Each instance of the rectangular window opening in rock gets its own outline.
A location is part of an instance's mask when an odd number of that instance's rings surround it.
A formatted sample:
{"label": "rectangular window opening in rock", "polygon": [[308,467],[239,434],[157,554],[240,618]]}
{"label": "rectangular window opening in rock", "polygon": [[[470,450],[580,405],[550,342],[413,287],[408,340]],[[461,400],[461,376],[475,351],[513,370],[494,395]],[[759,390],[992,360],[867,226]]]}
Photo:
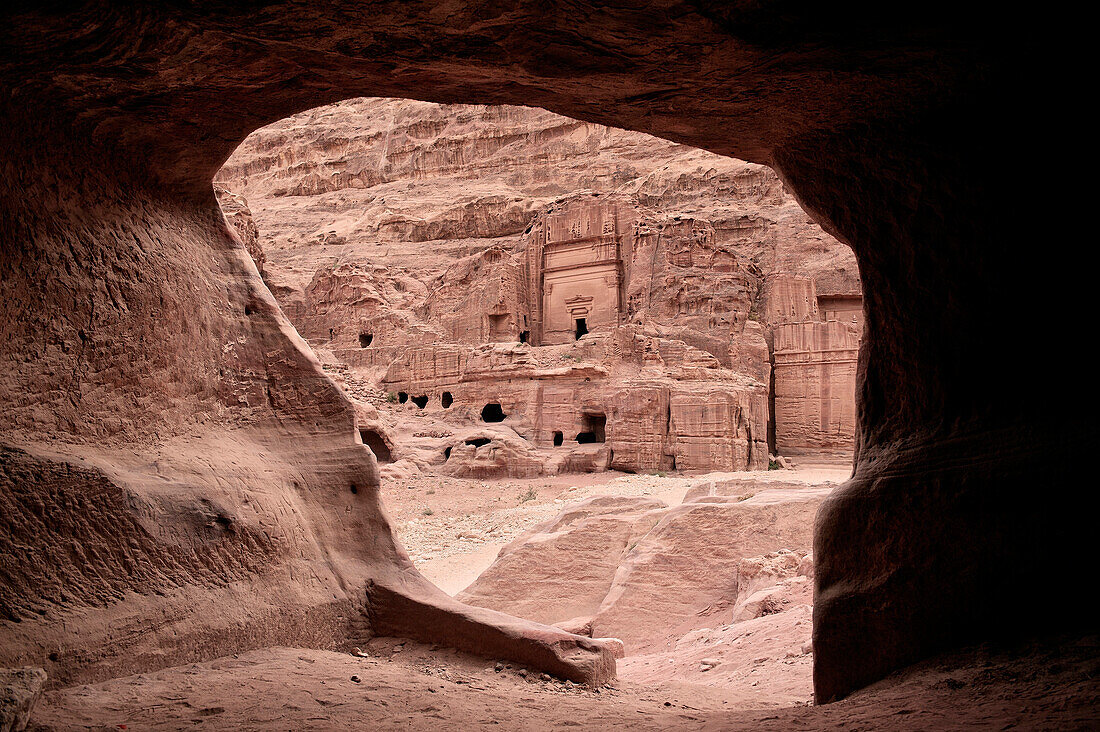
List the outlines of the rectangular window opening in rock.
{"label": "rectangular window opening in rock", "polygon": [[582,431],[576,436],[576,441],[581,444],[604,443],[606,440],[606,415],[602,413],[586,413],[582,415]]}

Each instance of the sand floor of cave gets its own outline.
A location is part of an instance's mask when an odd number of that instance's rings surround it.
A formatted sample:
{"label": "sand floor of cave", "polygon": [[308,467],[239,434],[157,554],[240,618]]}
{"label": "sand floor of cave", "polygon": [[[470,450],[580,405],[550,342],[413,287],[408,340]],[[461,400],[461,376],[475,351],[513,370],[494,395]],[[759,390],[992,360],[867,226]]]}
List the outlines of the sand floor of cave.
{"label": "sand floor of cave", "polygon": [[895,675],[836,704],[759,709],[756,700],[728,690],[685,685],[647,686],[618,681],[597,690],[571,685],[509,666],[497,670],[492,662],[455,652],[388,638],[374,638],[364,651],[368,656],[309,649],[271,648],[197,664],[47,692],[32,718],[31,730],[168,729],[241,730],[482,729],[541,730],[571,727],[586,729],[743,729],[766,730],[815,729],[966,730],[981,729],[1096,729],[1099,694],[1096,655],[1100,639],[1095,637],[1059,638],[1008,649],[974,648],[937,658]]}
{"label": "sand floor of cave", "polygon": [[469,585],[495,560],[498,551],[526,530],[555,516],[567,502],[597,495],[651,496],[671,505],[679,504],[690,487],[704,481],[728,478],[815,483],[829,481],[840,484],[851,475],[850,460],[803,462],[796,469],[729,473],[626,474],[612,471],[527,478],[476,480],[427,475],[397,480],[382,476],[382,498],[400,538],[421,573],[452,596]]}

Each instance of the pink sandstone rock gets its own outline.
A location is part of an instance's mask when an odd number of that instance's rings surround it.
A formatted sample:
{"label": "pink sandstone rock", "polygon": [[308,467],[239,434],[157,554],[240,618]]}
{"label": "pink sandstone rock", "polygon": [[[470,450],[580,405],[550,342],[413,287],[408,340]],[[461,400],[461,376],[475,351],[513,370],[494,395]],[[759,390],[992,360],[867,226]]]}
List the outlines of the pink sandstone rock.
{"label": "pink sandstone rock", "polygon": [[[655,499],[603,496],[566,506],[558,516],[513,541],[475,582],[456,597],[464,602],[509,612],[599,636],[621,638],[629,655],[648,652],[694,629],[756,617],[811,601],[812,583],[798,571],[811,545],[813,516],[834,485],[771,488],[765,482],[747,498],[715,496],[669,508]],[[726,541],[715,543],[714,536],[723,536]]]}
{"label": "pink sandstone rock", "polygon": [[[509,426],[532,444],[497,450],[494,467],[464,469],[457,463],[417,460],[422,468],[451,474],[528,476],[570,470],[756,469],[766,465],[770,410],[760,399],[771,383],[770,324],[756,320],[772,272],[790,266],[829,287],[859,288],[845,249],[810,224],[769,170],[616,130],[576,124],[539,110],[448,108],[408,101],[364,99],[315,110],[255,132],[225,165],[218,179],[252,197],[272,253],[267,278],[297,328],[315,345],[375,389],[370,398],[386,414],[385,393],[427,400],[430,417],[451,424],[476,422],[485,404],[505,403]],[[523,342],[537,349],[569,346],[556,357],[591,364],[585,369],[549,368],[547,357],[513,347]],[[641,389],[652,394],[656,413],[635,416],[619,395]],[[598,432],[607,450],[575,449],[577,434]],[[382,160],[383,167],[349,176],[349,160]],[[475,175],[453,161],[490,150]],[[499,145],[501,131],[527,135],[527,145]],[[623,390],[623,376],[642,368],[648,378]],[[703,376],[708,385],[687,386],[686,367]],[[841,435],[822,451],[851,448]],[[372,261],[384,246],[387,267]],[[455,405],[445,413],[437,407],[445,398]],[[322,198],[325,206],[307,208],[308,201]],[[572,185],[592,192],[566,195]],[[799,412],[788,427],[800,432]],[[438,454],[455,446],[439,443]]]}

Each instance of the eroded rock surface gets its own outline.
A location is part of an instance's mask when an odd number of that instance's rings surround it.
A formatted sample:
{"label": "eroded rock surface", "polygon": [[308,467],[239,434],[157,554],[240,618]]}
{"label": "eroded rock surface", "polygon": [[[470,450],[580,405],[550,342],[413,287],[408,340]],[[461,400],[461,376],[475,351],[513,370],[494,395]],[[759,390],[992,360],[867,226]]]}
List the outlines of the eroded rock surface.
{"label": "eroded rock surface", "polygon": [[522,615],[589,637],[614,637],[622,641],[625,660],[619,665],[624,679],[654,683],[675,680],[742,689],[751,693],[757,683],[766,684],[766,703],[800,703],[811,697],[812,524],[818,506],[838,484],[756,477],[732,478],[703,479],[686,491],[684,502],[672,507],[652,497],[602,495],[566,504],[557,516],[529,530],[501,550],[495,562],[456,598],[468,603]]}
{"label": "eroded rock surface", "polygon": [[[844,373],[816,389],[803,386],[815,376],[800,372],[781,382],[783,419],[769,426],[772,327],[827,318],[823,298],[845,296],[859,309],[859,281],[850,251],[810,221],[772,170],[635,133],[593,125],[528,108],[443,105],[390,99],[360,99],[300,114],[252,133],[224,166],[217,180],[250,196],[270,262],[264,276],[295,325],[345,381],[365,384],[361,396],[389,416],[402,476],[419,469],[466,477],[529,476],[572,470],[733,470],[765,468],[777,434],[792,453],[845,453],[854,443],[854,353],[862,327],[861,312],[843,360],[828,339],[816,339],[797,352],[802,361],[843,361]],[[488,448],[441,440],[427,453],[400,425],[411,413],[467,429],[490,404],[500,405],[509,427]],[[795,318],[775,295],[792,279],[809,284],[810,311]]]}
{"label": "eroded rock surface", "polygon": [[0,732],[21,732],[26,728],[32,713],[42,694],[47,678],[46,674],[41,668],[26,667],[19,669],[0,669]]}

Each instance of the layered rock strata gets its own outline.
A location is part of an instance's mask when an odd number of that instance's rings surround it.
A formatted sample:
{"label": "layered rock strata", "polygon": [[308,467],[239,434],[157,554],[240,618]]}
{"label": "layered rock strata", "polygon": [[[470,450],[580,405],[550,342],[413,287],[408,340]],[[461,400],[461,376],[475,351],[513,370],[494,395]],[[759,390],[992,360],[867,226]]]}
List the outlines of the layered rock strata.
{"label": "layered rock strata", "polygon": [[857,292],[819,295],[811,277],[783,276],[771,281],[766,299],[766,316],[770,324],[774,366],[773,402],[776,450],[783,455],[846,454],[854,439],[856,430],[854,402],[849,397],[855,390],[857,357],[863,330],[862,296]]}
{"label": "layered rock strata", "polygon": [[[769,450],[770,322],[761,318],[767,284],[790,270],[827,288],[859,288],[846,248],[809,222],[770,170],[628,132],[574,122],[539,110],[434,105],[367,98],[312,111],[254,133],[228,161],[218,178],[252,197],[272,259],[266,277],[295,326],[340,369],[374,387],[369,398],[384,416],[389,413],[400,470],[434,470],[467,477],[528,476],[571,470],[738,470],[765,467]],[[422,440],[409,440],[398,425],[409,408],[464,433],[424,453]],[[802,452],[850,450],[853,380],[834,389],[848,430]],[[789,431],[796,434],[821,400],[808,391],[781,403],[795,402]],[[485,425],[479,413],[494,404],[507,416],[504,429]],[[551,197],[571,185],[593,189],[588,193]],[[380,246],[386,266],[370,263]],[[774,432],[788,433],[785,419]]]}
{"label": "layered rock strata", "polygon": [[707,483],[689,493],[682,504],[671,507],[653,498],[600,496],[566,506],[558,516],[527,532],[502,549],[495,563],[456,597],[466,603],[488,607],[573,629],[582,627],[588,636],[621,638],[628,656],[650,653],[691,632],[747,620],[811,602],[812,562],[809,558],[814,514],[835,484],[812,485],[729,480]]}

